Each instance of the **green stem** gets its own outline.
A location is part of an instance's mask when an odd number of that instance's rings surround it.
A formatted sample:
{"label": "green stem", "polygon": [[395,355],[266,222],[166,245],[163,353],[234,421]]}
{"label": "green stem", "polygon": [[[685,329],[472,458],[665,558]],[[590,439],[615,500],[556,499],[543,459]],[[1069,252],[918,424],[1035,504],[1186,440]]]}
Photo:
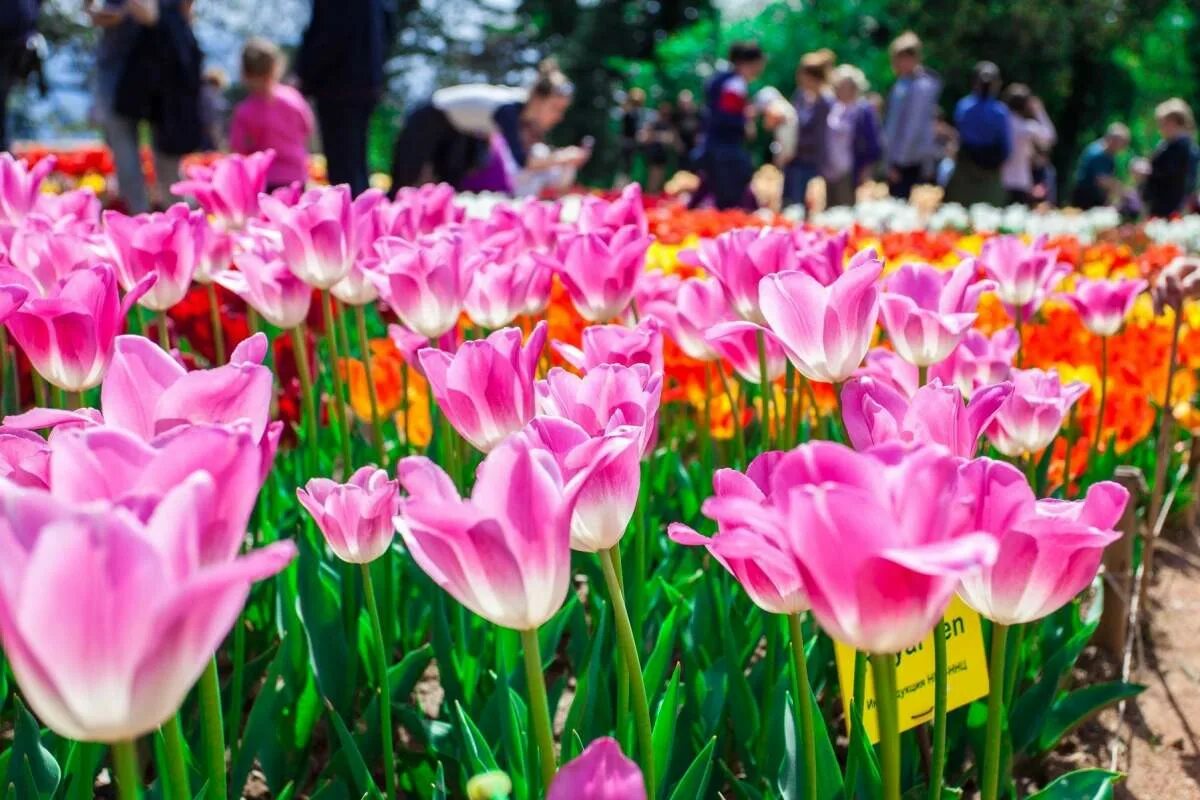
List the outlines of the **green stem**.
{"label": "green stem", "polygon": [[704,361],[704,400],[702,425],[699,434],[702,462],[705,469],[705,474],[711,474],[714,468],[713,455],[713,439],[711,427],[711,402],[712,398],[711,383],[711,365],[710,361]]}
{"label": "green stem", "polygon": [[167,768],[172,800],[188,800],[191,796],[186,769],[183,739],[179,714],[175,713],[167,720],[162,727],[163,738],[167,760]]}
{"label": "green stem", "polygon": [[881,754],[881,770],[883,785],[883,800],[900,800],[901,767],[898,710],[896,695],[896,665],[895,656],[890,654],[871,654],[870,659],[874,681]]}
{"label": "green stem", "polygon": [[851,699],[851,710],[852,718],[849,722],[849,747],[845,776],[845,795],[848,800],[854,800],[859,768],[859,751],[863,748],[860,739],[859,726],[855,726],[853,720],[855,715],[861,723],[863,716],[863,701],[866,689],[867,656],[861,651],[856,651],[854,659],[853,685]]}
{"label": "green stem", "polygon": [[1017,368],[1023,368],[1024,364],[1024,352],[1023,307],[1019,306],[1015,308],[1015,328],[1018,338],[1018,346],[1016,354],[1016,364]]}
{"label": "green stem", "polygon": [[761,391],[761,410],[760,423],[762,427],[761,438],[761,451],[765,452],[771,449],[771,439],[770,435],[772,398],[771,383],[768,375],[765,333],[760,329],[756,334],[757,341]]}
{"label": "green stem", "polygon": [[117,786],[118,800],[137,800],[141,797],[142,791],[135,741],[131,740],[112,744],[110,749],[112,764]]}
{"label": "green stem", "polygon": [[65,410],[67,410],[66,393],[63,389],[57,386],[51,386],[51,392],[55,408]]}
{"label": "green stem", "polygon": [[199,688],[203,737],[203,745],[209,790],[207,795],[222,800],[227,797],[227,786],[225,748],[219,678],[215,654],[199,681]]}
{"label": "green stem", "polygon": [[537,629],[520,631],[522,643],[527,686],[529,692],[531,721],[537,743],[544,789],[549,787],[557,771],[555,750],[550,712],[542,667],[540,648]]}
{"label": "green stem", "polygon": [[388,654],[383,634],[375,591],[369,563],[362,563],[363,589],[367,604],[375,642],[376,668],[378,675],[380,716],[385,775],[386,799],[391,800],[396,797],[396,785],[392,722],[391,717],[391,700],[388,682]]}
{"label": "green stem", "polygon": [[795,441],[793,434],[795,422],[795,388],[796,370],[789,359],[786,364],[785,381],[785,409],[783,430],[781,433],[782,449],[789,449]]}
{"label": "green stem", "polygon": [[930,800],[941,800],[946,756],[946,731],[948,704],[948,661],[944,622],[939,622],[933,631],[935,671],[935,704],[933,728],[932,756],[929,779],[930,791]]}
{"label": "green stem", "polygon": [[[843,384],[833,384],[833,390],[836,402],[836,412],[837,418],[835,426],[840,433],[844,443],[849,443],[848,433],[845,425],[844,410],[842,395]],[[815,393],[814,395],[814,406],[815,404]]]}
{"label": "green stem", "polygon": [[1005,664],[1004,694],[1003,699],[1007,708],[1012,705],[1020,671],[1025,626],[1019,622],[1009,627],[1008,654]]}
{"label": "green stem", "polygon": [[918,388],[926,385],[928,381],[928,365],[918,365]]}
{"label": "green stem", "polygon": [[168,326],[168,319],[166,311],[162,311],[159,315],[158,324],[158,333],[159,343],[162,349],[169,352],[171,348],[170,338]]}
{"label": "green stem", "polygon": [[339,366],[339,350],[337,340],[337,331],[332,294],[327,290],[322,290],[325,336],[330,359],[329,364],[334,396],[333,411],[341,445],[344,472],[347,476],[352,472],[353,458],[352,460],[349,424],[342,389],[342,383]]}
{"label": "green stem", "polygon": [[[1062,488],[1063,494],[1063,499],[1070,499],[1071,480],[1072,454],[1077,438],[1075,431],[1077,419],[1078,401],[1072,405],[1064,437],[1066,444],[1064,458]],[[1085,465],[1085,472],[1091,461],[1091,454]]]}
{"label": "green stem", "polygon": [[372,434],[379,466],[386,470],[388,466],[382,428],[379,415],[377,389],[373,379],[371,350],[367,332],[365,312],[363,306],[356,306],[355,310],[357,333],[365,371],[371,415]]}
{"label": "green stem", "polygon": [[227,727],[227,737],[232,749],[231,763],[236,763],[240,739],[244,691],[244,672],[246,641],[246,622],[240,615],[233,629],[233,669],[230,686],[230,704],[229,711],[230,717]]}
{"label": "green stem", "polygon": [[732,391],[731,385],[722,365],[718,362],[716,366],[717,373],[721,381],[724,392],[728,398],[733,425],[738,462],[740,464],[744,464],[746,460],[746,448],[744,431],[742,427],[738,401]]}
{"label": "green stem", "polygon": [[294,354],[304,405],[304,426],[306,431],[307,447],[311,458],[308,467],[310,476],[318,471],[319,463],[320,445],[318,439],[318,415],[309,357],[306,326],[302,323],[291,331]]}
{"label": "green stem", "polygon": [[1107,401],[1107,381],[1109,364],[1108,349],[1108,337],[1104,335],[1101,339],[1100,390],[1096,421],[1096,427],[1090,452],[1088,464],[1090,465],[1098,452],[1102,440],[1104,427],[1104,419]]}
{"label": "green stem", "polygon": [[46,382],[35,368],[31,373],[31,377],[34,393],[36,405],[40,407],[47,407],[47,393]]}
{"label": "green stem", "polygon": [[223,365],[226,360],[226,350],[219,297],[214,283],[209,283],[206,288],[209,302],[210,322],[213,340],[216,365]]}
{"label": "green stem", "polygon": [[981,790],[982,800],[997,800],[999,786],[1001,734],[1003,719],[1003,696],[1005,689],[1005,669],[1008,634],[1008,626],[993,622],[992,629],[992,641],[990,659],[990,687],[988,701],[988,710]]}
{"label": "green stem", "polygon": [[812,696],[800,614],[793,614],[788,616],[792,654],[792,679],[796,713],[799,718],[798,732],[803,743],[805,764],[805,788],[802,797],[812,800],[817,800],[817,772],[814,723],[813,719]]}
{"label": "green stem", "polygon": [[637,646],[621,587],[617,582],[614,561],[619,555],[615,548],[599,552],[600,560],[611,599],[616,623],[617,644],[622,654],[625,668],[629,674],[630,684],[643,771],[648,797],[656,797],[656,784],[654,767],[652,733],[648,703]]}

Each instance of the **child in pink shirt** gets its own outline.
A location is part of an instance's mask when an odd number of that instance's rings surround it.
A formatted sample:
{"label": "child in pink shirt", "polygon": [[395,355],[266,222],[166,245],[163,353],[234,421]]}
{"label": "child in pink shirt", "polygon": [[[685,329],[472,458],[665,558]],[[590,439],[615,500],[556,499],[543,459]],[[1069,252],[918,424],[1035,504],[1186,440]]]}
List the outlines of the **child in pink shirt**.
{"label": "child in pink shirt", "polygon": [[284,66],[284,57],[276,44],[254,36],[245,43],[242,55],[242,80],[250,94],[234,111],[230,132],[230,147],[233,152],[247,154],[272,148],[276,154],[267,174],[268,191],[298,182],[303,185],[308,179],[308,142],[314,129],[313,114],[307,102],[297,90],[279,82]]}

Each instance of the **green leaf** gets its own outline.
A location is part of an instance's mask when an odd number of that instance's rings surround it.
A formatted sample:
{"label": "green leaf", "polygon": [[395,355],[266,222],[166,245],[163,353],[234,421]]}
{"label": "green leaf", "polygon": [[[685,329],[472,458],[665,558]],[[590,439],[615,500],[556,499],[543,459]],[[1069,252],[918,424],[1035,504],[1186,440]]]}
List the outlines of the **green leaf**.
{"label": "green leaf", "polygon": [[1121,773],[1098,769],[1082,769],[1061,776],[1040,791],[1029,796],[1028,800],[1113,800],[1113,784],[1124,777]]}
{"label": "green leaf", "polygon": [[342,592],[338,576],[323,563],[314,548],[301,538],[299,542],[299,611],[309,648],[311,667],[323,697],[342,714],[351,714],[352,688],[347,682],[351,654],[342,620],[341,603]]}
{"label": "green leaf", "polygon": [[1039,752],[1045,752],[1051,749],[1069,732],[1103,709],[1124,699],[1131,698],[1145,690],[1144,686],[1117,681],[1091,685],[1067,694],[1055,703],[1038,741]]}
{"label": "green leaf", "polygon": [[432,800],[448,800],[448,796],[445,777],[443,764],[440,760],[437,766],[437,770],[435,782],[433,786]]}
{"label": "green leaf", "polygon": [[505,686],[506,706],[502,714],[503,736],[503,743],[505,758],[508,768],[507,772],[513,784],[513,794],[519,800],[528,797],[528,792],[526,755],[528,751],[528,737],[523,723],[528,717],[527,707],[522,699],[511,686]]}
{"label": "green leaf", "polygon": [[695,758],[670,795],[670,800],[695,800],[704,796],[710,778],[712,767],[712,756],[716,741],[716,737],[711,737],[707,744]]}
{"label": "green leaf", "polygon": [[498,770],[499,766],[485,738],[460,704],[456,703],[454,708],[460,724],[460,730],[469,759],[468,774],[474,774]]}
{"label": "green leaf", "polygon": [[58,787],[62,773],[61,768],[49,750],[42,744],[40,726],[19,697],[14,697],[16,715],[14,735],[5,783],[10,788],[15,787],[17,797],[23,798],[50,797]]}
{"label": "green leaf", "polygon": [[341,753],[346,759],[356,792],[371,798],[382,798],[380,793],[357,745],[341,716],[331,703],[326,702],[326,708],[335,730],[341,749]]}
{"label": "green leaf", "polygon": [[1013,747],[1015,752],[1025,752],[1028,747],[1038,740],[1051,710],[1063,679],[1067,675],[1092,636],[1093,630],[1087,627],[1073,636],[1046,662],[1039,679],[1016,699],[1010,716],[1013,733]]}
{"label": "green leaf", "polygon": [[851,724],[855,735],[851,737],[858,756],[858,771],[855,791],[856,797],[876,798],[882,796],[882,784],[880,766],[876,750],[870,743],[860,711],[856,705],[851,704]]}
{"label": "green leaf", "polygon": [[660,776],[659,787],[660,795],[665,791],[665,777],[668,773],[670,757],[673,745],[679,707],[680,665],[677,664],[665,692],[662,700],[655,713],[652,733],[653,757],[656,775]]}
{"label": "green leaf", "polygon": [[71,796],[71,788],[78,781],[89,787],[94,786],[94,779],[105,751],[105,747],[99,744],[84,742],[72,742],[64,761],[64,775],[65,779],[62,787],[64,796]]}
{"label": "green leaf", "polygon": [[[673,607],[661,627],[654,647],[643,669],[643,680],[646,687],[658,687],[662,685],[670,659],[674,651],[680,612],[679,607]],[[648,698],[652,704],[655,698]],[[650,688],[651,693],[656,690]]]}

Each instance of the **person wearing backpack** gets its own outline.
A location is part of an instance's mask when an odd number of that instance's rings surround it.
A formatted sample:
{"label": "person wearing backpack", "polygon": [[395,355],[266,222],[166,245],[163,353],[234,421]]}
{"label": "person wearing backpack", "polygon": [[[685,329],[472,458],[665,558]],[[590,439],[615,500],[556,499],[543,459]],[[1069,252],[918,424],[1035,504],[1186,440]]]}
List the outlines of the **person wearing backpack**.
{"label": "person wearing backpack", "polygon": [[15,84],[25,79],[38,68],[38,54],[33,42],[41,0],[3,0],[0,4],[0,150],[9,150],[9,143],[7,125],[7,104],[9,92]]}
{"label": "person wearing backpack", "polygon": [[1007,202],[1001,178],[1001,168],[1011,152],[1011,126],[1010,113],[1006,105],[997,99],[1001,81],[999,68],[993,62],[981,61],[975,65],[972,77],[972,92],[956,104],[954,120],[959,136],[958,157],[954,172],[947,188],[947,201],[960,203],[965,206],[977,203],[985,203],[1000,207]]}

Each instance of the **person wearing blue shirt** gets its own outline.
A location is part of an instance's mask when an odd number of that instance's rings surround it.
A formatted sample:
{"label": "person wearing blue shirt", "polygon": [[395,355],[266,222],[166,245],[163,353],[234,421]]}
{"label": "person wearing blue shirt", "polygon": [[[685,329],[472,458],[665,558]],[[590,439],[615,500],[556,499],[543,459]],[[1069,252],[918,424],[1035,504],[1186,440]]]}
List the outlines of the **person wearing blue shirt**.
{"label": "person wearing blue shirt", "polygon": [[1072,195],[1072,205],[1085,210],[1100,206],[1109,205],[1120,192],[1121,186],[1116,177],[1116,156],[1130,146],[1131,136],[1128,127],[1118,122],[1108,126],[1104,136],[1088,145],[1083,151],[1076,170]]}
{"label": "person wearing blue shirt", "polygon": [[959,135],[958,157],[954,173],[947,188],[947,200],[965,205],[982,202],[1001,207],[1007,201],[1001,178],[1001,167],[1011,152],[1010,113],[1006,105],[997,99],[1001,82],[999,69],[993,62],[981,61],[973,69],[972,92],[957,103],[953,119]]}
{"label": "person wearing blue shirt", "polygon": [[749,97],[749,84],[760,75],[765,65],[765,57],[757,42],[738,42],[731,46],[729,56],[730,68],[715,75],[706,86],[707,115],[704,138],[697,161],[703,175],[704,185],[701,195],[711,194],[716,207],[723,209],[745,205],[747,192],[753,173],[753,166],[746,144],[748,122],[755,109]]}

